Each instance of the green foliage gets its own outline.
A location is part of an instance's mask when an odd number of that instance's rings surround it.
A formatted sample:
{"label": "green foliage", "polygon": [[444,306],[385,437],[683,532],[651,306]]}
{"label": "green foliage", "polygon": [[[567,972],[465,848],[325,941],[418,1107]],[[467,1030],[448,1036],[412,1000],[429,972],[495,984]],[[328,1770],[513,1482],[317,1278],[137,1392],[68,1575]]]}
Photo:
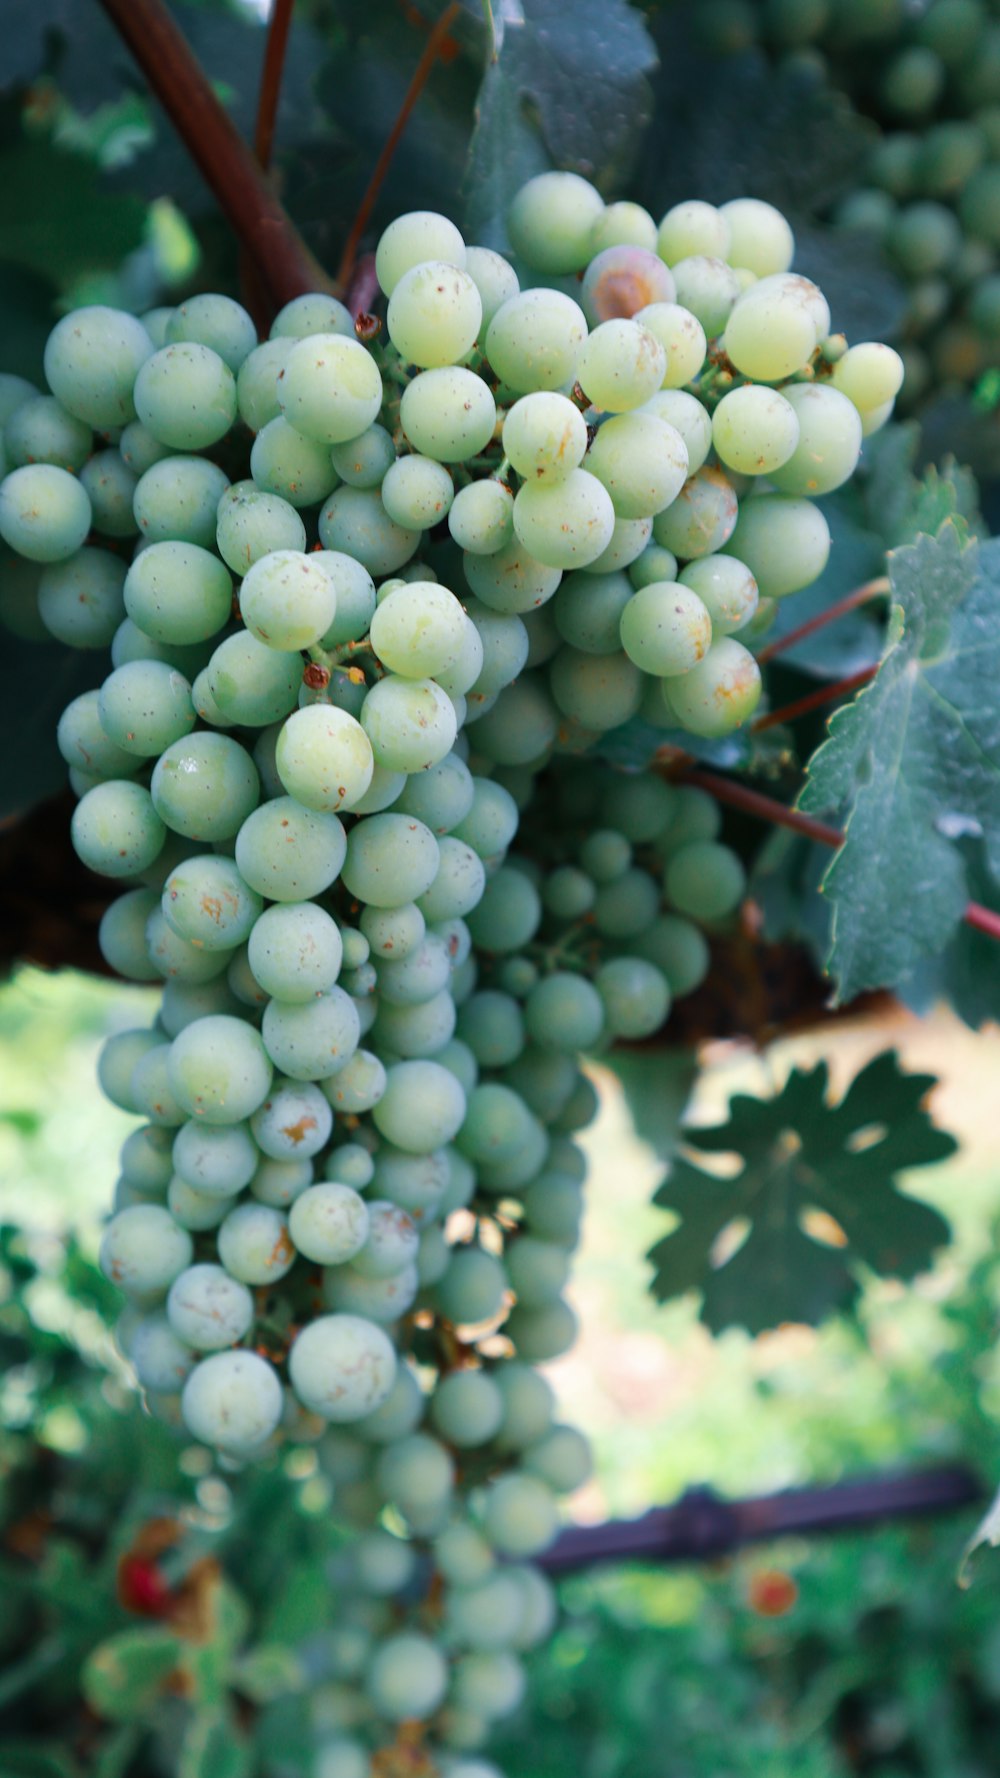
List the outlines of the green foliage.
{"label": "green foliage", "polygon": [[[738,1323],[756,1334],[786,1321],[816,1322],[858,1300],[860,1268],[909,1279],[928,1266],[935,1250],[949,1239],[948,1223],[933,1209],[898,1192],[894,1182],[901,1169],[931,1165],[955,1151],[954,1139],[934,1127],[923,1104],[934,1077],[904,1074],[889,1050],[862,1069],[837,1105],[828,1103],[828,1070],[824,1062],[807,1072],[793,1068],[781,1092],[771,1099],[734,1096],[726,1123],[684,1131],[683,1145],[697,1155],[741,1158],[737,1172],[721,1175],[683,1156],[675,1161],[654,1202],[680,1215],[680,1225],[652,1249],[654,1295],[662,1300],[694,1287],[702,1292],[701,1317],[714,1332]],[[733,1251],[735,1230],[743,1235]]]}

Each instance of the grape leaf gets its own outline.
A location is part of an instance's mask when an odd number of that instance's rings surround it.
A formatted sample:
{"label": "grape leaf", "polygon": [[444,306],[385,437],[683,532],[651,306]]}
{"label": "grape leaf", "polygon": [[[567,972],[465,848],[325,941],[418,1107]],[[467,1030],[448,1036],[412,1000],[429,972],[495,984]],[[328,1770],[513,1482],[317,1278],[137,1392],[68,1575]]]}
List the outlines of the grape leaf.
{"label": "grape leaf", "polygon": [[[554,165],[581,173],[610,188],[623,180],[650,112],[649,74],[656,65],[656,51],[641,16],[624,0],[577,0],[571,9],[561,0],[523,0],[523,23],[508,16],[502,47],[483,78],[467,171],[465,219],[470,238],[503,251],[507,248],[504,219],[510,200],[524,180]],[[599,101],[588,103],[596,69],[600,75]]]}
{"label": "grape leaf", "polygon": [[[949,944],[936,956],[923,960],[899,991],[904,1002],[919,1013],[928,1013],[943,999],[972,1029],[979,1029],[987,1020],[995,1020],[1000,1002],[1000,946],[993,937],[964,922],[958,926]],[[955,842],[965,861],[970,897],[1000,915],[1000,888],[984,869],[982,841],[969,838]]]}
{"label": "grape leaf", "polygon": [[995,694],[1000,672],[1000,631],[995,620],[1000,581],[1000,540],[966,543],[950,520],[935,538],[925,536],[889,555],[892,606],[887,649],[875,680],[830,719],[829,738],[812,757],[800,806],[813,814],[846,814],[845,840],[825,875],[823,888],[833,905],[833,940],[828,962],[841,1002],[868,988],[893,986],[908,978],[919,959],[939,952],[955,934],[969,896],[968,872],[955,840],[970,834],[983,837],[985,866],[991,878],[1000,884],[1000,715]]}
{"label": "grape leaf", "polygon": [[[653,1294],[661,1301],[695,1288],[702,1292],[701,1318],[715,1333],[735,1323],[756,1334],[789,1320],[815,1324],[857,1300],[864,1270],[909,1279],[928,1266],[935,1250],[949,1240],[950,1226],[936,1210],[896,1190],[895,1177],[901,1170],[938,1163],[956,1150],[954,1138],[934,1126],[922,1102],[935,1083],[934,1076],[903,1074],[894,1051],[884,1051],[858,1072],[839,1104],[829,1103],[827,1065],[792,1070],[781,1092],[769,1100],[735,1094],[726,1123],[685,1131],[682,1142],[693,1158],[677,1158],[653,1202],[680,1215],[680,1225],[652,1248]],[[721,1177],[697,1163],[697,1155],[740,1157],[736,1176]],[[741,1245],[720,1254],[720,1244],[744,1221],[750,1227]]]}
{"label": "grape leaf", "polygon": [[95,165],[80,155],[61,151],[43,138],[7,143],[0,152],[0,231],[6,260],[41,279],[52,276],[54,240],[58,242],[57,264],[60,281],[66,287],[77,277],[98,268],[117,267],[125,255],[142,245],[146,219],[146,205],[136,196],[108,192]]}

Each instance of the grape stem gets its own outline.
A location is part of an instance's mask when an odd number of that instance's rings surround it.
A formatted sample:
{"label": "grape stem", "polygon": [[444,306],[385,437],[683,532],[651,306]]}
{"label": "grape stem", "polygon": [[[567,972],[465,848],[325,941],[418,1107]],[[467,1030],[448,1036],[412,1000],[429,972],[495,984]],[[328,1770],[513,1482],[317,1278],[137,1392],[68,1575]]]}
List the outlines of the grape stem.
{"label": "grape stem", "polygon": [[367,187],[361,199],[344,247],[338,271],[338,281],[341,287],[349,286],[352,278],[360,244],[410,116],[444,46],[452,25],[458,19],[461,9],[459,0],[452,0],[432,28],[411,79],[396,118],[377,160]]}
{"label": "grape stem", "polygon": [[860,586],[829,606],[822,612],[766,645],[757,655],[758,663],[764,664],[837,619],[876,597],[890,593],[890,583],[888,577],[880,576]]}
{"label": "grape stem", "polygon": [[826,685],[776,710],[767,713],[752,722],[752,732],[761,732],[790,721],[843,697],[875,679],[878,670],[877,666],[870,666],[833,684]]}
{"label": "grape stem", "polygon": [[274,310],[307,291],[332,289],[332,285],[266,181],[256,159],[219,100],[197,60],[162,0],[99,0],[106,13],[133,56],[187,148],[253,264]]}
{"label": "grape stem", "polygon": [[274,142],[275,126],[294,0],[275,0],[269,26],[258,101],[254,142],[256,157],[262,170],[267,171],[271,164]]}
{"label": "grape stem", "polygon": [[[719,802],[774,825],[783,826],[823,845],[836,848],[844,843],[845,835],[838,829],[765,795],[738,781],[683,763],[687,756],[681,755],[675,761],[673,776],[688,784],[705,790]],[[963,922],[1000,942],[1000,914],[970,899],[962,915]]]}

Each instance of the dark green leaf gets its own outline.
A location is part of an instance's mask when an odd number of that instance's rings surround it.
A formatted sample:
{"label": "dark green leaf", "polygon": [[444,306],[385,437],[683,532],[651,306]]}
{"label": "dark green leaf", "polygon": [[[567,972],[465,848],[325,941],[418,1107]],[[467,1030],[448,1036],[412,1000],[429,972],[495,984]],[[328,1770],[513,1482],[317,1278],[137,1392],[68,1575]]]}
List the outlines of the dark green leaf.
{"label": "dark green leaf", "polygon": [[64,287],[88,272],[107,267],[116,268],[125,255],[142,244],[146,217],[146,205],[134,195],[110,195],[92,163],[79,155],[61,151],[43,139],[24,139],[8,144],[0,154],[0,235],[7,261],[41,278],[50,277],[55,266]]}
{"label": "dark green leaf", "polygon": [[[928,1012],[942,1000],[946,1000],[953,1010],[974,1029],[996,1018],[1000,1000],[1000,946],[994,938],[963,922],[957,929],[951,941],[940,954],[918,964],[911,979],[900,990],[902,999],[919,1012]],[[965,860],[970,898],[1000,914],[1000,888],[987,874],[982,861],[982,842],[970,839],[956,843]]]}
{"label": "dark green leaf", "polygon": [[980,530],[976,484],[971,474],[948,458],[940,472],[932,466],[925,467],[919,477],[914,471],[918,461],[926,460],[921,456],[919,427],[913,422],[889,425],[866,444],[860,475],[860,487],[869,526],[880,535],[887,549],[914,541],[920,533],[935,534],[948,517],[963,521],[971,530]]}
{"label": "dark green leaf", "polygon": [[199,1711],[191,1721],[185,1734],[176,1770],[177,1778],[251,1778],[254,1768],[254,1760],[251,1748],[230,1716]]}
{"label": "dark green leaf", "polygon": [[138,1719],[148,1711],[183,1653],[184,1644],[167,1629],[138,1627],[125,1630],[103,1642],[92,1651],[84,1665],[80,1683],[87,1701],[97,1715],[114,1720]]}
{"label": "dark green leaf", "polygon": [[[954,1139],[934,1127],[922,1102],[936,1082],[932,1076],[902,1074],[894,1051],[878,1056],[856,1076],[839,1105],[829,1104],[825,1062],[806,1072],[794,1068],[781,1092],[770,1100],[734,1095],[726,1123],[685,1132],[683,1144],[696,1155],[734,1155],[740,1164],[734,1176],[722,1177],[685,1157],[675,1160],[654,1202],[680,1215],[681,1225],[653,1248],[654,1294],[661,1301],[693,1288],[702,1291],[701,1317],[714,1332],[737,1323],[756,1333],[788,1321],[817,1323],[858,1296],[860,1268],[909,1279],[929,1265],[935,1249],[949,1240],[949,1226],[937,1211],[897,1191],[894,1176],[902,1170],[936,1163],[955,1151]],[[748,1228],[742,1244],[728,1254],[717,1246],[744,1221]],[[820,1226],[808,1220],[818,1210],[825,1220]]]}
{"label": "dark green leaf", "polygon": [[988,873],[1000,884],[1000,715],[995,694],[1000,672],[1000,630],[995,619],[1000,586],[1000,541],[965,544],[950,521],[936,538],[924,536],[889,557],[893,605],[888,648],[875,681],[831,718],[829,738],[812,758],[801,804],[810,813],[847,814],[845,843],[836,854],[823,882],[834,909],[830,967],[841,1001],[870,988],[905,981],[921,958],[939,953],[955,933],[969,895],[967,870],[955,840],[981,834]]}
{"label": "dark green leaf", "polygon": [[[574,170],[610,189],[620,184],[629,167],[650,109],[649,75],[656,64],[656,52],[640,15],[624,0],[579,0],[569,9],[562,0],[523,0],[523,23],[509,17],[501,52],[486,72],[480,93],[466,179],[466,224],[472,238],[500,250],[506,249],[505,214],[510,201],[524,180],[552,166]],[[591,91],[599,70],[599,100]]]}
{"label": "dark green leaf", "polygon": [[665,1161],[672,1156],[681,1137],[681,1121],[697,1072],[697,1061],[692,1052],[684,1050],[646,1050],[613,1050],[603,1061],[621,1082],[637,1134]]}
{"label": "dark green leaf", "polygon": [[660,728],[638,717],[603,735],[593,749],[596,754],[621,769],[645,769],[666,748],[676,748],[720,770],[750,769],[754,739],[745,728],[718,739],[704,739],[685,730]]}

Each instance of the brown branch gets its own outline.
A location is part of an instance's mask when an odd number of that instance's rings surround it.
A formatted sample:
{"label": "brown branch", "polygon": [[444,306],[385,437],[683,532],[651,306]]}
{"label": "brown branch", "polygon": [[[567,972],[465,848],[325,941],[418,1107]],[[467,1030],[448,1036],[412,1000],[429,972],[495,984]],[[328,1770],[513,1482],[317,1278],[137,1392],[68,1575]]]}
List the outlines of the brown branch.
{"label": "brown branch", "polygon": [[881,576],[855,589],[816,616],[776,639],[761,650],[757,656],[758,662],[764,664],[835,620],[862,605],[875,597],[884,595],[890,591],[890,583],[887,577]]}
{"label": "brown branch", "polygon": [[789,721],[839,699],[874,679],[878,669],[873,666],[862,670],[834,684],[825,685],[774,711],[769,712],[755,720],[752,725],[752,732],[761,732]]}
{"label": "brown branch", "polygon": [[461,7],[457,0],[452,0],[450,4],[435,22],[413,74],[397,116],[382,149],[367,187],[363,195],[345,244],[338,272],[338,284],[344,288],[350,283],[360,243],[409,118],[440,54],[452,25],[460,15]]}
{"label": "brown branch", "polygon": [[[705,790],[718,801],[774,825],[785,827],[821,844],[836,848],[844,843],[845,836],[839,829],[808,816],[739,782],[699,768],[683,764],[673,774],[683,782]],[[963,922],[1000,942],[1000,914],[975,901],[969,901],[963,913]]]}
{"label": "brown branch", "polygon": [[198,62],[162,0],[99,0],[195,162],[258,271],[275,308],[310,290],[331,289],[331,282],[308,249],[285,210],[270,189],[252,153],[215,94]]}
{"label": "brown branch", "polygon": [[289,33],[295,0],[274,0],[273,10],[270,19],[258,101],[254,143],[255,154],[261,169],[265,171],[269,168],[272,158],[276,120]]}

